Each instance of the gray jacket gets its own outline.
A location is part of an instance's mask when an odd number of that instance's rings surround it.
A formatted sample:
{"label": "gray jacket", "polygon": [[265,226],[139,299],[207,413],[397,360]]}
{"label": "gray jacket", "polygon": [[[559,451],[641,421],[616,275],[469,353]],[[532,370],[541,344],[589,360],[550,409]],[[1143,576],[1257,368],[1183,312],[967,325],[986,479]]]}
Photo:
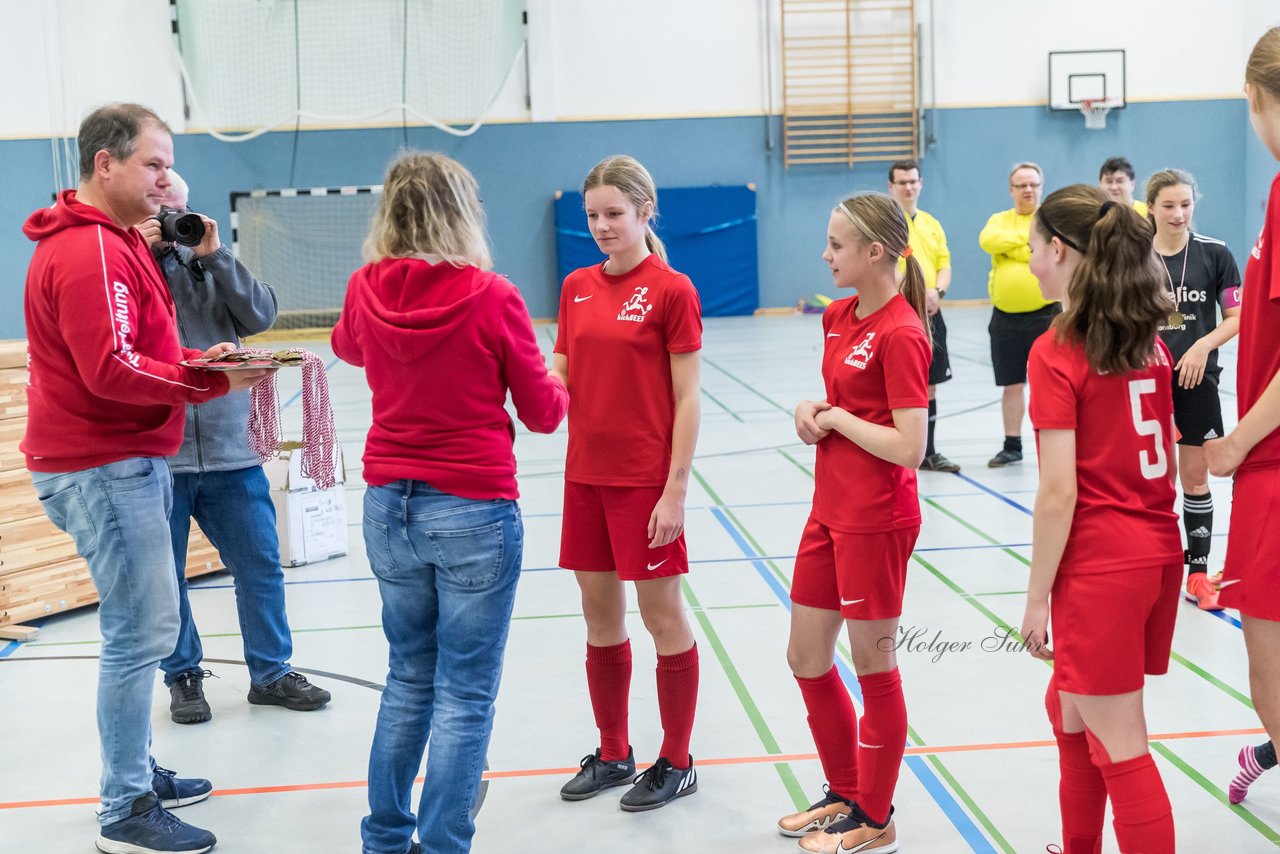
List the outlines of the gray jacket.
{"label": "gray jacket", "polygon": [[[278,308],[275,292],[269,284],[259,282],[225,245],[212,254],[195,261],[189,248],[178,245],[163,252],[157,259],[175,302],[180,341],[185,347],[204,350],[224,340],[239,344],[240,337],[264,332],[274,324]],[[256,454],[249,448],[247,432],[250,408],[250,391],[240,391],[197,405],[188,405],[183,443],[177,455],[168,461],[174,474],[235,470],[259,464]]]}

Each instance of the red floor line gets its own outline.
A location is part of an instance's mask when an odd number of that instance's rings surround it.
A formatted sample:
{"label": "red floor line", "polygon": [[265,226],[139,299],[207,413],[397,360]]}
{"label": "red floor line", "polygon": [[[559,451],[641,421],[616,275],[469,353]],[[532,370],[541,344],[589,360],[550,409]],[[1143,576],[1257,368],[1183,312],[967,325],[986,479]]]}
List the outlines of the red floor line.
{"label": "red floor line", "polygon": [[[367,780],[350,780],[304,784],[218,789],[213,792],[213,797],[330,790],[367,787]],[[930,745],[907,747],[906,755],[920,755],[1052,747],[1056,743],[1050,739],[1018,742],[951,745]],[[704,767],[818,760],[817,753],[798,753],[700,759],[698,765]],[[1265,732],[1261,727],[1239,729],[1149,734],[1151,742],[1185,739],[1259,735]],[[523,769],[504,771],[486,771],[482,777],[487,780],[511,779],[569,775],[577,772],[577,766],[557,768]],[[64,799],[0,802],[0,810],[98,804],[98,798],[69,798]],[[424,782],[420,776],[415,782]]]}

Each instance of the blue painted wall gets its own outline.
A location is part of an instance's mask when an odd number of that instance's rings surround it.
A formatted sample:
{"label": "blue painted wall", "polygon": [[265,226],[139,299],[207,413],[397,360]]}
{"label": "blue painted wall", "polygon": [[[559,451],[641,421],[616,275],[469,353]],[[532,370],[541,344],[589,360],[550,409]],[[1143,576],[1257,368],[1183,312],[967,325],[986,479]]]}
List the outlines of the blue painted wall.
{"label": "blue painted wall", "polygon": [[[825,266],[820,259],[829,209],[842,195],[855,189],[885,189],[885,165],[782,168],[780,149],[765,151],[766,118],[734,118],[491,125],[463,140],[424,127],[408,129],[408,144],[447,152],[463,161],[478,177],[486,204],[497,268],[522,288],[534,316],[553,317],[557,298],[552,201],[555,190],[577,188],[589,167],[608,154],[626,152],[646,163],[661,186],[756,183],[758,192],[761,305],[782,306],[830,286]],[[1136,104],[1111,115],[1106,131],[1085,131],[1081,116],[1033,107],[941,110],[937,116],[938,145],[925,156],[923,207],[939,217],[948,232],[955,270],[953,298],[984,298],[988,260],[976,244],[977,233],[992,212],[1010,207],[1006,173],[1015,160],[1034,159],[1046,169],[1048,188],[1096,179],[1098,166],[1108,155],[1123,154],[1135,163],[1141,183],[1153,171],[1171,164],[1193,171],[1205,195],[1197,214],[1198,230],[1227,241],[1242,264],[1262,222],[1259,203],[1277,166],[1250,133],[1243,99]],[[230,191],[288,186],[293,133],[273,133],[243,144],[224,144],[202,134],[180,135],[175,142],[177,166],[192,187],[192,205],[217,218],[228,236]],[[0,315],[0,338],[22,337],[21,294],[31,246],[19,230],[29,212],[50,202],[52,165],[48,140],[0,141],[0,297],[7,308]],[[400,129],[302,132],[292,185],[301,187],[377,183],[404,138]],[[769,120],[778,146],[780,119]]]}

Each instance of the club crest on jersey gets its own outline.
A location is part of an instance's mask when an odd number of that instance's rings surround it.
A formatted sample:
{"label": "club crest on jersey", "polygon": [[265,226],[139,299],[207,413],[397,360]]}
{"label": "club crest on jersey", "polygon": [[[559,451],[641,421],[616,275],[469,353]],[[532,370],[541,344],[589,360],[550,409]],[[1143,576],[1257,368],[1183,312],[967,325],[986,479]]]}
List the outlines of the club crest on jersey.
{"label": "club crest on jersey", "polygon": [[648,287],[644,286],[637,286],[634,293],[624,305],[617,316],[618,321],[643,322],[653,306],[646,298]]}
{"label": "club crest on jersey", "polygon": [[860,369],[865,369],[873,355],[871,344],[876,334],[874,331],[866,334],[865,338],[855,345],[844,361],[845,364]]}

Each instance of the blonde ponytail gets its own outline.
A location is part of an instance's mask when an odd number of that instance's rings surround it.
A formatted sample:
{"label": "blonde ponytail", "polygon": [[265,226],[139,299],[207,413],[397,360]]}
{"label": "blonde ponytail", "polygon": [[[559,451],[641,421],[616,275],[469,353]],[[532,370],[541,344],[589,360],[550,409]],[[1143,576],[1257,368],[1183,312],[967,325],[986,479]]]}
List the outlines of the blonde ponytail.
{"label": "blonde ponytail", "polygon": [[656,255],[665,263],[669,260],[664,244],[657,235],[652,226],[646,225],[646,230],[645,237],[646,245],[650,252]]}
{"label": "blonde ponytail", "polygon": [[931,325],[928,318],[926,298],[926,286],[923,271],[919,262],[912,253],[905,258],[906,269],[899,287],[901,293],[919,317],[926,333],[931,338]]}
{"label": "blonde ponytail", "polygon": [[591,170],[583,183],[582,192],[584,196],[592,188],[611,185],[630,200],[638,212],[642,212],[649,206],[650,216],[645,233],[646,247],[665,263],[668,259],[664,245],[652,227],[658,216],[656,187],[652,177],[645,167],[632,157],[625,155],[614,155],[604,159]]}
{"label": "blonde ponytail", "polygon": [[861,238],[868,242],[879,242],[885,249],[888,262],[896,265],[899,258],[905,256],[906,272],[899,285],[899,291],[921,320],[924,332],[932,347],[931,325],[927,315],[924,274],[918,261],[909,250],[909,228],[905,213],[899,204],[887,194],[868,191],[858,193],[843,200],[839,206]]}

